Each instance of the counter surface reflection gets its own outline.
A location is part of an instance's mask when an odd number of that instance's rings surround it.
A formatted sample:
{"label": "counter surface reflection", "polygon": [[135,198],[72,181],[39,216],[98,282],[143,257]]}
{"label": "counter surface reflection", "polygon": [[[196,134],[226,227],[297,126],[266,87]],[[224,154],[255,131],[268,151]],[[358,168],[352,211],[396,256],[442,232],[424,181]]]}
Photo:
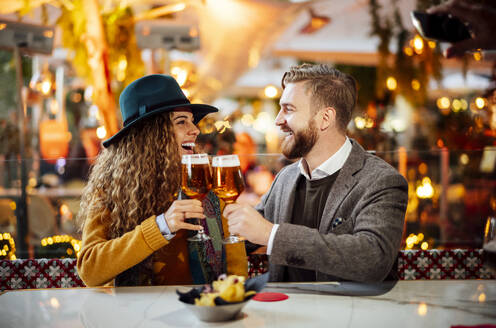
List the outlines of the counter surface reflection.
{"label": "counter surface reflection", "polygon": [[48,289],[9,291],[0,296],[0,327],[189,327],[212,326],[235,327],[317,327],[446,327],[457,325],[496,324],[496,280],[470,280],[426,281],[400,281],[394,284],[374,285],[364,285],[348,283],[268,284],[265,291],[280,291],[289,295],[289,299],[281,302],[264,302],[250,301],[236,320],[222,323],[202,323],[177,300],[176,289],[184,291],[189,287],[176,286],[100,288]]}

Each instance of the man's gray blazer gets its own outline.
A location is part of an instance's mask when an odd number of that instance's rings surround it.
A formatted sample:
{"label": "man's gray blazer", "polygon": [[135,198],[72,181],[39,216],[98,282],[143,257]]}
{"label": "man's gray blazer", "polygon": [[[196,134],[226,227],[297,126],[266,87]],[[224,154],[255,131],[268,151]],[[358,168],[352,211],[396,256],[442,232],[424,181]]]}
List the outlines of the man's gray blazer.
{"label": "man's gray blazer", "polygon": [[262,198],[256,209],[269,221],[280,224],[273,241],[273,245],[269,260],[270,281],[284,281],[284,265],[316,271],[316,281],[350,280],[355,281],[381,281],[387,276],[395,261],[400,247],[408,196],[408,186],[406,180],[391,166],[381,159],[367,152],[355,141],[351,139],[352,143],[351,153],[339,173],[328,197],[318,229],[312,229],[305,226],[291,224],[292,212],[294,204],[295,190],[300,171],[296,163],[287,166],[277,175],[269,191]]}

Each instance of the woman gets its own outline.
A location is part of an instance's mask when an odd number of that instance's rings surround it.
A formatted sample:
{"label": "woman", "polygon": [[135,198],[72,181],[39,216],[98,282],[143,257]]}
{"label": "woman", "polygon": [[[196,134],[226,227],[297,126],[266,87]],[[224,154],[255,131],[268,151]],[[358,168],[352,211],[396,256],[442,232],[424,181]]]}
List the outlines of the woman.
{"label": "woman", "polygon": [[188,259],[188,247],[186,239],[188,230],[198,230],[203,227],[185,222],[187,218],[205,218],[201,202],[197,200],[175,200],[174,194],[180,189],[180,155],[193,153],[194,144],[199,132],[196,125],[206,114],[217,111],[216,107],[190,103],[173,77],[162,75],[149,75],[136,80],[126,87],[119,99],[124,126],[121,130],[109,139],[103,142],[104,148],[98,157],[90,175],[88,183],[83,192],[80,211],[78,215],[83,231],[82,248],[77,261],[78,274],[87,286],[113,285],[187,284],[192,282]]}

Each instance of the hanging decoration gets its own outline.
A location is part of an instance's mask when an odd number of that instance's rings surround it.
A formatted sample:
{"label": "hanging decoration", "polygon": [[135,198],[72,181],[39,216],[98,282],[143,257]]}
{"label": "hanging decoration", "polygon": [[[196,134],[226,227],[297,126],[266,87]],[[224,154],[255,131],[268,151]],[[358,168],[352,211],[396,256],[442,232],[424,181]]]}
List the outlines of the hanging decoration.
{"label": "hanging decoration", "polygon": [[[441,76],[441,61],[442,55],[438,44],[423,39],[420,35],[416,34],[411,37],[411,32],[405,28],[396,1],[391,1],[391,5],[394,10],[392,16],[384,15],[379,15],[381,6],[377,0],[369,0],[369,10],[372,21],[371,36],[378,36],[380,41],[378,46],[379,62],[377,69],[376,98],[385,99],[387,94],[401,94],[413,104],[420,105],[424,104],[427,98],[427,88],[431,76],[440,82]],[[420,9],[436,4],[436,1],[428,1],[428,6],[425,0],[419,0],[416,5]],[[397,42],[396,53],[392,54],[389,49],[391,42]]]}

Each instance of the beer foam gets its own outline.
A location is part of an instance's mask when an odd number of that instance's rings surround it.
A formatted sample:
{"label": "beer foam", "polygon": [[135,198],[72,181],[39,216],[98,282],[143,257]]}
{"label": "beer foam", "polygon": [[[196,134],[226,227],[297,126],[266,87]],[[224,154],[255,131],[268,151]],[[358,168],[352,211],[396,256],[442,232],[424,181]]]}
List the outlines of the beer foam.
{"label": "beer foam", "polygon": [[209,161],[208,154],[185,154],[187,155],[183,155],[182,158],[181,163],[184,164],[209,164]]}
{"label": "beer foam", "polygon": [[213,158],[212,166],[215,167],[239,167],[240,163],[239,159],[237,155],[224,155],[222,156],[217,156]]}

